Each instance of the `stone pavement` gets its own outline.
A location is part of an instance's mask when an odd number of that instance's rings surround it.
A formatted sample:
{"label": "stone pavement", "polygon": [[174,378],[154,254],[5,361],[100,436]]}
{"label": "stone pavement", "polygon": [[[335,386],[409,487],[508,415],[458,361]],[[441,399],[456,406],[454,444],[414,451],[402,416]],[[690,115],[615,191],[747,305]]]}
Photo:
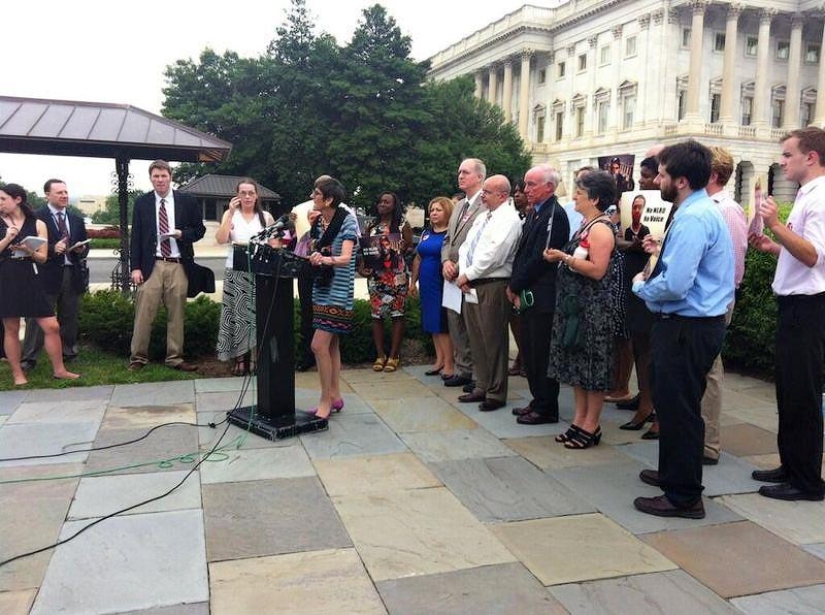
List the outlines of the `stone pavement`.
{"label": "stone pavement", "polygon": [[[656,465],[657,443],[641,441],[638,433],[618,430],[630,414],[610,408],[604,412],[602,445],[586,451],[568,451],[552,439],[568,425],[518,426],[509,411],[527,396],[525,380],[513,378],[508,408],[487,414],[457,401],[458,393],[423,375],[424,367],[406,367],[393,375],[346,369],[345,410],[331,419],[329,431],[273,443],[231,427],[164,426],[136,444],[51,458],[0,462],[0,560],[66,539],[96,519],[177,488],[170,495],[100,523],[61,547],[0,567],[0,614],[133,613],[160,615],[295,613],[625,613],[822,613],[825,606],[825,503],[783,503],[759,497],[749,472],[776,464],[774,392],[769,384],[731,374],[725,384],[722,463],[705,469],[707,519],[699,521],[659,519],[635,512],[633,497],[658,493],[638,480],[639,470]],[[0,458],[73,451],[134,440],[159,423],[219,422],[240,397],[241,378],[0,393]],[[317,374],[298,374],[298,407],[315,405]],[[199,452],[210,450],[223,435],[218,451],[189,475]],[[563,416],[571,418],[572,391],[562,389]]]}

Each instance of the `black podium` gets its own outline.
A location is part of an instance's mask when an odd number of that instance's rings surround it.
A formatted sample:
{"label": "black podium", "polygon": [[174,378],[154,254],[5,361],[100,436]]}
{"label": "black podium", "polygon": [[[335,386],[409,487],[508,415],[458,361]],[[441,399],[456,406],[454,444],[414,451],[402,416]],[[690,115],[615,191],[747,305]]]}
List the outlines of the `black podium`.
{"label": "black podium", "polygon": [[294,311],[293,281],[301,267],[307,266],[306,260],[286,250],[273,249],[265,244],[251,244],[247,246],[234,246],[233,269],[253,274],[256,292],[257,358],[257,406],[247,406],[234,409],[227,413],[229,422],[263,437],[274,440],[293,436],[303,433],[327,429],[329,420],[306,413],[296,413],[295,403],[294,338]]}

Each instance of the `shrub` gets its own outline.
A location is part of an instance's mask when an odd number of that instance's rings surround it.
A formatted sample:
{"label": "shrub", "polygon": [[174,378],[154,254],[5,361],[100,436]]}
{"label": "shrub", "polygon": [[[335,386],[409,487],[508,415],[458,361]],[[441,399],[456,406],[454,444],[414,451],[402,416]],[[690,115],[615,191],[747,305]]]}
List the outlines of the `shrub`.
{"label": "shrub", "polygon": [[120,229],[116,226],[108,226],[102,229],[88,228],[87,231],[87,236],[92,239],[120,239]]}

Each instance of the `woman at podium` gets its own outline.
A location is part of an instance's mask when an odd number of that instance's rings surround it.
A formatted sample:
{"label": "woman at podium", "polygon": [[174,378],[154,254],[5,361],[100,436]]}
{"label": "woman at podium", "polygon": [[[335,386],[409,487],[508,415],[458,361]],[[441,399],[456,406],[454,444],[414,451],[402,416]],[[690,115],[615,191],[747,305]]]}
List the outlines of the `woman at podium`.
{"label": "woman at podium", "polygon": [[313,324],[314,332],[311,347],[316,359],[321,388],[321,394],[318,407],[310,411],[320,418],[327,418],[332,411],[340,411],[344,405],[340,390],[340,377],[341,363],[339,335],[347,333],[352,329],[354,301],[354,284],[357,232],[355,218],[338,205],[345,199],[345,189],[337,179],[329,178],[317,182],[312,194],[313,208],[321,213],[311,228],[312,245],[309,260],[312,266],[324,269],[315,275],[313,290]]}

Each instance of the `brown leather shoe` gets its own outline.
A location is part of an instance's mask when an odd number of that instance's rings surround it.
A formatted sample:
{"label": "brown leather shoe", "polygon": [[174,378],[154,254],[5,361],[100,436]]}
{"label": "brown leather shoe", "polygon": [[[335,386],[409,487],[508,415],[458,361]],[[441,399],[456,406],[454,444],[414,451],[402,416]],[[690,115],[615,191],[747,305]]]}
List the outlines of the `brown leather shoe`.
{"label": "brown leather shoe", "polygon": [[172,366],[171,367],[176,370],[186,372],[197,372],[198,366],[184,361]]}
{"label": "brown leather shoe", "polygon": [[650,469],[645,469],[640,472],[639,477],[641,481],[649,485],[656,487],[661,487],[661,484],[658,471]]}
{"label": "brown leather shoe", "polygon": [[513,416],[521,416],[532,412],[532,408],[530,404],[526,405],[528,406],[515,408],[511,411]]}
{"label": "brown leather shoe", "polygon": [[127,369],[130,371],[138,371],[142,370],[145,366],[145,364],[140,362],[130,362]]}
{"label": "brown leather shoe", "polygon": [[531,411],[521,415],[517,419],[517,423],[527,425],[536,425],[554,423],[558,423],[558,417],[554,417],[550,415],[537,413],[539,412]]}
{"label": "brown leather shoe", "polygon": [[665,495],[654,497],[639,497],[634,500],[634,505],[636,509],[644,513],[661,517],[677,517],[691,519],[702,519],[706,516],[702,500],[698,499],[696,503],[688,507],[677,507],[672,504]]}
{"label": "brown leather shoe", "polygon": [[458,396],[458,401],[462,403],[467,403],[480,402],[485,400],[485,394],[481,392],[473,392],[465,394]]}
{"label": "brown leather shoe", "polygon": [[499,409],[505,406],[507,402],[493,399],[486,399],[479,404],[479,410],[483,412],[494,411]]}

